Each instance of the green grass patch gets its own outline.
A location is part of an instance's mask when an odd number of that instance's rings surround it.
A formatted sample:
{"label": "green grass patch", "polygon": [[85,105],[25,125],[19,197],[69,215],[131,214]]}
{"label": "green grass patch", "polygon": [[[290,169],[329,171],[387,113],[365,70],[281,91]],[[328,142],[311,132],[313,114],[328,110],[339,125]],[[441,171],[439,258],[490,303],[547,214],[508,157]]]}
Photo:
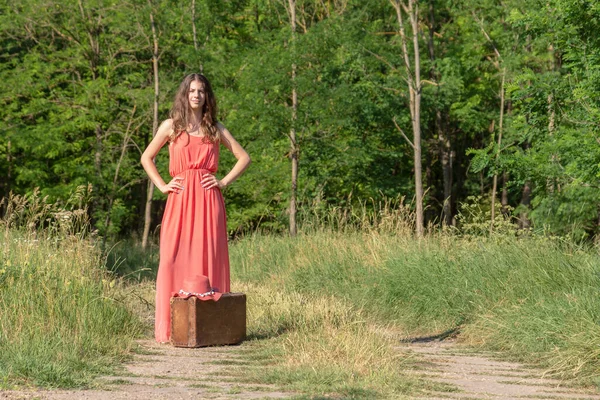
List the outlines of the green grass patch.
{"label": "green grass patch", "polygon": [[54,207],[35,197],[29,203],[21,198],[12,199],[7,213],[0,223],[0,387],[6,388],[15,385],[32,385],[44,387],[77,387],[89,385],[93,378],[101,374],[111,374],[119,363],[129,358],[134,337],[141,335],[142,324],[124,305],[122,283],[104,269],[97,243],[85,235],[84,222],[79,226],[78,217],[86,214]]}
{"label": "green grass patch", "polygon": [[374,322],[364,310],[341,298],[331,294],[309,294],[281,289],[275,282],[264,280],[260,283],[236,282],[234,289],[248,294],[248,341],[244,343],[245,350],[242,355],[255,365],[227,371],[236,376],[240,382],[272,384],[289,391],[309,394],[313,396],[331,396],[335,398],[396,398],[420,393],[424,395],[433,390],[452,390],[449,386],[433,383],[420,379],[411,373],[416,360],[413,355],[393,349],[395,342],[388,334],[388,327]]}
{"label": "green grass patch", "polygon": [[[248,340],[235,352],[246,361],[225,360],[230,377],[216,376],[223,381],[272,384],[314,398],[398,398],[452,391],[456,388],[417,377],[422,365],[418,356],[398,349],[399,340],[454,335],[472,347],[545,368],[546,376],[570,380],[574,384],[596,384],[600,353],[600,262],[597,251],[535,236],[518,238],[507,234],[482,238],[457,236],[451,233],[433,234],[416,242],[406,226],[383,214],[375,221],[368,220],[357,229],[328,230],[317,227],[294,238],[264,235],[249,236],[231,244],[232,290],[248,294]],[[151,336],[154,290],[152,281],[144,278],[155,275],[157,246],[142,254],[131,241],[112,248],[108,268],[128,277],[128,286],[105,270],[96,243],[67,232],[60,235],[29,235],[13,229],[4,229],[0,265],[0,385],[27,384],[68,387],[86,385],[97,375],[111,373],[115,363],[127,359],[136,349],[131,340],[142,331]]]}
{"label": "green grass patch", "polygon": [[[600,259],[595,251],[541,238],[522,238],[493,237],[485,239],[466,239],[446,234],[415,241],[411,237],[373,232],[340,233],[324,231],[300,236],[294,239],[272,236],[255,236],[246,238],[232,246],[231,255],[235,282],[245,282],[259,291],[248,290],[251,311],[260,314],[261,322],[251,334],[258,338],[287,337],[284,347],[304,345],[312,348],[322,346],[327,332],[320,331],[325,321],[313,316],[318,313],[333,326],[381,324],[390,326],[406,338],[428,336],[456,330],[461,340],[473,346],[500,352],[514,359],[544,367],[549,375],[565,379],[575,379],[584,384],[595,384],[600,360]],[[349,377],[341,375],[321,385],[335,387],[335,382],[348,381]],[[289,374],[303,381],[303,368]],[[270,299],[261,299],[261,291],[271,292]],[[344,305],[332,311],[330,306],[336,302]],[[335,376],[329,373],[318,374],[322,378]],[[365,332],[355,331],[357,337],[364,337]],[[336,341],[342,341],[344,337],[336,333]],[[233,289],[244,290],[243,284]],[[259,297],[261,304],[252,305]],[[331,348],[325,358],[331,358]],[[284,356],[288,360],[293,351]]]}
{"label": "green grass patch", "polygon": [[451,333],[475,349],[544,368],[547,376],[566,380],[578,385],[596,385],[600,353],[600,262],[596,250],[538,237],[515,238],[506,235],[483,238],[466,238],[447,233],[429,236],[417,242],[405,230],[400,234],[365,229],[341,232],[318,230],[292,238],[257,234],[234,242],[230,247],[233,290],[248,294],[248,341],[237,352],[252,363],[234,371],[240,381],[273,384],[313,396],[340,396],[344,398],[367,391],[370,397],[399,397],[455,390],[449,386],[419,380],[413,372],[420,370],[418,355],[404,354],[394,348],[399,341]]}
{"label": "green grass patch", "polygon": [[29,236],[6,230],[1,239],[3,250],[0,260],[0,376],[12,382],[48,387],[74,387],[88,385],[94,376],[111,373],[114,366],[128,358],[133,344],[133,338],[141,334],[141,325],[125,306],[119,295],[121,284],[102,269],[98,252],[91,241],[77,239],[55,242],[39,236],[35,239]]}

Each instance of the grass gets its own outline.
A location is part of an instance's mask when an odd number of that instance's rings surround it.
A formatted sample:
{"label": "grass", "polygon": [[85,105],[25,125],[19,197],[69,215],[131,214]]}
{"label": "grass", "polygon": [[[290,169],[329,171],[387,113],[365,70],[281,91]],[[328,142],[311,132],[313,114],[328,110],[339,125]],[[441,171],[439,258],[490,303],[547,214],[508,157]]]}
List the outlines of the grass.
{"label": "grass", "polygon": [[437,391],[451,391],[451,387],[418,380],[410,370],[417,370],[419,363],[394,348],[399,340],[454,333],[461,342],[481,351],[499,352],[510,359],[542,367],[547,377],[563,379],[578,385],[598,385],[597,371],[600,360],[600,260],[595,250],[536,235],[517,236],[511,224],[498,220],[496,234],[490,235],[486,217],[471,216],[460,231],[431,232],[422,240],[415,240],[411,233],[410,216],[406,210],[384,204],[376,213],[335,211],[327,215],[307,216],[308,221],[297,238],[256,234],[238,240],[231,245],[232,290],[248,293],[249,351],[243,355],[261,367],[238,369],[246,381],[280,385],[311,396],[340,396],[344,398],[379,397],[400,397]]}
{"label": "grass", "polygon": [[[232,290],[246,293],[248,304],[248,339],[236,352],[236,358],[210,362],[210,364],[228,365],[227,374],[232,376],[231,382],[262,383],[285,387],[285,391],[302,392],[312,395],[336,395],[343,394],[343,398],[360,398],[357,393],[368,393],[369,397],[380,398],[404,397],[410,393],[426,393],[430,389],[450,389],[446,386],[435,384],[418,379],[411,374],[413,356],[399,353],[392,348],[396,342],[388,333],[387,327],[369,320],[363,311],[334,296],[308,295],[281,290],[277,281],[258,284],[234,280]],[[214,376],[224,382],[222,371]],[[151,313],[147,308],[143,313]]]}
{"label": "grass", "polygon": [[394,350],[395,341],[387,335],[386,327],[372,321],[364,311],[333,295],[307,294],[282,290],[277,281],[263,281],[259,283],[236,283],[234,290],[246,292],[248,296],[248,329],[249,341],[244,344],[254,350],[243,355],[259,365],[254,368],[241,368],[235,369],[246,382],[281,385],[288,390],[308,393],[312,395],[341,395],[345,398],[387,398],[402,397],[409,394],[424,393],[435,388],[446,387],[421,380],[411,373],[414,360],[411,355]]}
{"label": "grass", "polygon": [[[406,337],[429,336],[456,329],[462,342],[484,349],[500,351],[514,359],[546,368],[546,375],[564,379],[574,379],[585,384],[596,384],[600,359],[600,261],[595,251],[541,238],[514,239],[501,236],[469,240],[448,234],[433,235],[420,241],[413,240],[410,236],[383,234],[376,232],[345,232],[322,231],[300,236],[294,239],[272,236],[251,236],[232,246],[231,256],[235,279],[281,292],[280,296],[300,296],[307,299],[309,310],[298,305],[272,311],[271,323],[263,323],[257,335],[280,334],[288,331],[297,332],[298,320],[310,325],[310,307],[326,307],[325,303],[315,303],[315,297],[335,299],[366,316],[365,320],[391,326]],[[309,334],[293,339],[297,346],[285,357],[298,359],[304,350],[303,343],[313,352],[315,346],[306,344]],[[327,339],[326,331],[313,338],[313,344]],[[344,336],[333,335],[340,344],[353,342]],[[281,317],[291,312],[295,317]]]}
{"label": "grass", "polygon": [[123,304],[121,282],[104,269],[97,243],[80,228],[87,225],[78,219],[85,214],[48,204],[34,195],[29,198],[14,197],[10,200],[9,211],[0,223],[0,379],[0,388],[10,388],[16,385],[51,387],[79,387],[89,385],[95,375],[112,373],[119,363],[130,357],[134,337],[141,335],[142,325]]}
{"label": "grass", "polygon": [[[237,382],[273,384],[310,398],[403,398],[454,389],[418,378],[420,360],[396,348],[400,340],[453,332],[464,343],[478,349],[500,352],[510,358],[543,367],[547,376],[587,385],[597,385],[600,350],[600,261],[596,250],[536,236],[516,237],[507,223],[498,235],[472,235],[473,221],[468,236],[457,232],[433,232],[420,241],[412,237],[409,210],[386,202],[376,212],[335,210],[328,214],[306,214],[304,227],[296,238],[256,234],[231,243],[232,290],[248,294],[248,340],[237,352],[248,364],[229,366]],[[35,213],[26,211],[31,205],[15,209],[2,224],[3,248],[0,258],[0,385],[26,384],[68,387],[86,385],[135,351],[131,340],[143,330],[150,336],[154,297],[153,279],[157,265],[157,246],[144,254],[130,241],[112,247],[106,267],[95,240],[79,233],[85,224],[71,221],[77,215],[58,210]],[[129,277],[128,285],[106,270]],[[45,224],[45,215],[67,215],[70,219],[53,217]],[[30,230],[32,226],[48,224],[48,228]]]}

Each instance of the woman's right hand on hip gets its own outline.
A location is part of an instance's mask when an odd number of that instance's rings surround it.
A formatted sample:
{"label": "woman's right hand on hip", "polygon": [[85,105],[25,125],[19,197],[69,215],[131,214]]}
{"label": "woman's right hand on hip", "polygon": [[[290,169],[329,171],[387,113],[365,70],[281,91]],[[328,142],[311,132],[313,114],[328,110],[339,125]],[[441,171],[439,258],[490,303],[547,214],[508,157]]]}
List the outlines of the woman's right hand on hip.
{"label": "woman's right hand on hip", "polygon": [[176,193],[180,193],[183,189],[184,191],[184,187],[181,183],[183,182],[184,178],[180,177],[175,177],[167,184],[160,188],[159,189],[162,193],[167,194],[171,192]]}

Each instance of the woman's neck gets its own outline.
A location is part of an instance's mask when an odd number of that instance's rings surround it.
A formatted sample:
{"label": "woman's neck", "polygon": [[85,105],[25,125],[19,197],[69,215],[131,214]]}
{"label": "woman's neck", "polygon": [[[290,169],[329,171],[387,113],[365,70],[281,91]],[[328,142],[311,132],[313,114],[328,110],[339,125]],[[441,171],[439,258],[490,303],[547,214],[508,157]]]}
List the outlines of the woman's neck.
{"label": "woman's neck", "polygon": [[193,126],[200,126],[202,120],[203,114],[202,115],[202,110],[197,110],[199,111],[193,111],[190,113],[190,117],[188,123]]}

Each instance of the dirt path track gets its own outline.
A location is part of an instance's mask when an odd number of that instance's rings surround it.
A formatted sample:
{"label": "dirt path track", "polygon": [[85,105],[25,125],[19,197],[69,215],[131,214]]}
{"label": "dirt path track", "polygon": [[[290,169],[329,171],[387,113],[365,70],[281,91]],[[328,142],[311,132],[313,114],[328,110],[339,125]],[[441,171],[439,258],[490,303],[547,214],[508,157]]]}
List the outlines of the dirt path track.
{"label": "dirt path track", "polygon": [[[194,399],[264,399],[291,398],[298,395],[275,386],[241,383],[228,373],[232,368],[244,366],[246,362],[241,355],[245,345],[194,349],[175,348],[168,345],[160,345],[151,340],[140,342],[143,351],[135,356],[133,362],[128,364],[121,375],[100,378],[98,390],[21,391],[0,391],[0,398],[12,400],[31,399],[56,400],[75,399],[98,400]],[[559,399],[600,400],[600,393],[567,388],[559,381],[542,378],[542,371],[527,369],[520,364],[498,361],[483,354],[464,353],[452,340],[441,342],[413,343],[398,346],[398,351],[414,353],[422,362],[422,368],[413,373],[428,379],[449,384],[456,387],[456,391],[434,393],[420,399],[491,399],[498,400],[521,399]]]}
{"label": "dirt path track", "polygon": [[293,397],[293,393],[281,391],[275,386],[239,383],[227,371],[233,367],[244,365],[245,361],[239,357],[239,353],[243,346],[212,347],[195,349],[177,348],[167,345],[161,345],[152,340],[140,341],[143,353],[135,355],[133,362],[126,365],[123,373],[116,376],[103,377],[98,380],[101,390],[65,390],[32,392],[22,391],[10,391],[0,392],[0,398],[13,400],[30,399],[56,400],[75,399],[97,400],[198,399],[272,399]]}
{"label": "dirt path track", "polygon": [[543,371],[528,369],[517,363],[498,361],[484,354],[469,354],[461,351],[459,347],[452,341],[435,341],[426,343],[413,343],[397,348],[402,351],[410,351],[416,353],[423,361],[425,367],[419,374],[435,381],[446,383],[456,386],[459,391],[455,393],[438,393],[436,398],[509,400],[510,399],[565,399],[600,400],[600,394],[587,391],[566,388],[563,382],[551,379],[543,378]]}

